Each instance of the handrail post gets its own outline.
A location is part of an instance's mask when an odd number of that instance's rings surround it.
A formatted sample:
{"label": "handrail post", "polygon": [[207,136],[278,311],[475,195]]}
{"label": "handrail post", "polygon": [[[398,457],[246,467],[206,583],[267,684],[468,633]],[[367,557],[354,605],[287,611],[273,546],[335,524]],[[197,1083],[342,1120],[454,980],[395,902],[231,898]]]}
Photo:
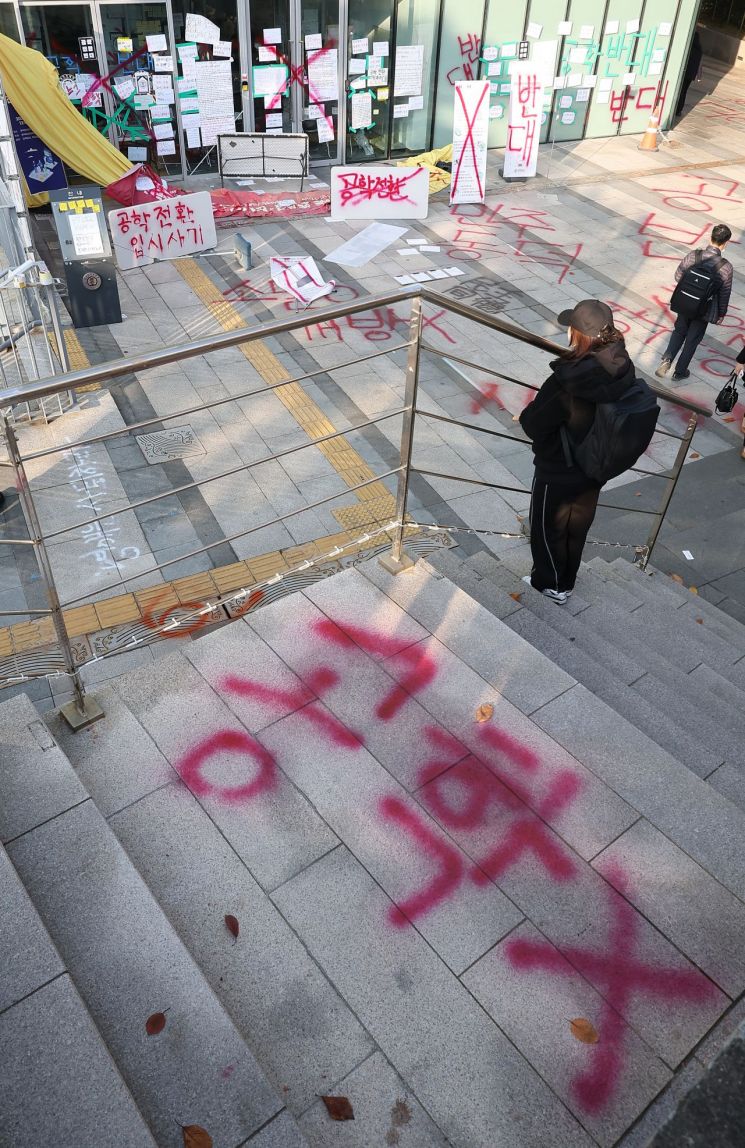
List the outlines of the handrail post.
{"label": "handrail post", "polygon": [[407,505],[418,389],[422,325],[422,297],[416,294],[412,299],[409,329],[409,343],[405,379],[404,411],[402,425],[399,464],[401,468],[398,477],[396,501],[396,525],[390,554],[379,558],[380,565],[390,573],[396,574],[412,567],[415,563],[403,552],[403,538]]}
{"label": "handrail post", "polygon": [[87,727],[104,716],[103,710],[93,698],[86,696],[80,672],[75,665],[73,653],[41,528],[14,430],[7,419],[3,419],[3,427],[20,502],[29,534],[34,546],[40,571],[44,581],[52,619],[62,656],[66,674],[70,678],[75,697],[74,701],[62,707],[60,712],[74,731]]}
{"label": "handrail post", "polygon": [[678,482],[693,436],[698,424],[698,414],[692,413],[689,418],[686,430],[682,438],[673,464],[671,476],[667,481],[661,502],[645,546],[638,550],[638,565],[642,570],[646,570],[672,498]]}

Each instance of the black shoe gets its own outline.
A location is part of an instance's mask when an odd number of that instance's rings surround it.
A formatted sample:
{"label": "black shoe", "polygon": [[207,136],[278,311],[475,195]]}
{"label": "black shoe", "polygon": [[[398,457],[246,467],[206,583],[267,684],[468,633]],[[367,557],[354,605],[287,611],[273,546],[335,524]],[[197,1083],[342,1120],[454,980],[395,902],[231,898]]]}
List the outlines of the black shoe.
{"label": "black shoe", "polygon": [[677,371],[673,373],[672,378],[673,381],[679,381],[684,380],[690,377],[690,371],[685,370],[683,371]]}
{"label": "black shoe", "polygon": [[0,492],[0,510],[5,505],[6,501],[5,495]]}

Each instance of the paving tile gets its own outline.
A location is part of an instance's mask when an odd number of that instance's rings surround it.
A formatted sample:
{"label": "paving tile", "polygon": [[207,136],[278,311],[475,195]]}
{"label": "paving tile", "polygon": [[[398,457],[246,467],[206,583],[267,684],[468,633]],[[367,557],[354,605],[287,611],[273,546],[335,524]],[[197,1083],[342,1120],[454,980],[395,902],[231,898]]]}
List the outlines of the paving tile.
{"label": "paving tile", "polygon": [[[239,1144],[282,1107],[229,1018],[205,982],[93,803],[89,801],[26,835],[10,847],[9,854],[65,962],[88,1009],[159,1144],[171,1148],[181,1144],[181,1132],[173,1114],[213,1130],[213,1135],[226,1143]],[[168,1009],[166,1028],[157,1038],[146,1035],[145,1021],[153,1012]],[[221,1069],[233,1065],[231,1076],[221,1080]]]}
{"label": "paving tile", "polygon": [[[264,772],[255,765],[257,751],[243,726],[185,657],[177,654],[117,683],[117,691],[169,763],[188,780],[189,786],[261,885],[272,888],[337,844],[333,833],[287,778],[266,760]],[[200,640],[206,642],[231,640],[221,637],[231,633],[231,626]],[[242,790],[258,784],[259,792],[246,804]]]}
{"label": "paving tile", "polygon": [[338,849],[275,892],[273,899],[375,1039],[384,1055],[454,1148],[498,1144],[502,1148],[590,1148],[593,1141],[414,929],[388,930],[383,923],[391,902],[346,849]]}
{"label": "paving tile", "polygon": [[64,971],[64,966],[4,849],[0,845],[0,904],[2,908],[2,927],[0,931],[0,1013]]}
{"label": "paving tile", "polygon": [[[423,572],[402,579],[388,575],[384,591],[397,602],[401,602],[437,637],[440,642],[523,712],[528,713],[572,686],[574,680],[517,635],[511,633],[492,615],[451,582]],[[372,577],[379,580],[375,572]]]}
{"label": "paving tile", "polygon": [[254,1148],[308,1148],[308,1142],[300,1131],[296,1122],[288,1112],[282,1112],[247,1142]]}
{"label": "paving tile", "polygon": [[[346,1096],[354,1109],[354,1122],[346,1129],[345,1142],[352,1148],[367,1148],[371,1144],[393,1145],[403,1148],[447,1148],[448,1142],[395,1071],[380,1052],[375,1052],[327,1094]],[[339,1143],[338,1129],[330,1119],[324,1104],[320,1100],[301,1118],[300,1125],[315,1148],[332,1148]]]}
{"label": "paving tile", "polygon": [[7,842],[82,802],[88,795],[63,754],[41,721],[32,703],[24,692],[0,704],[0,840]]}
{"label": "paving tile", "polygon": [[[277,1093],[294,1113],[303,1112],[330,1082],[339,1079],[371,1051],[370,1038],[315,964],[267,896],[254,881],[214,823],[184,788],[176,784],[157,791],[112,818],[110,824],[127,852],[271,1080]],[[233,913],[240,923],[240,933],[235,943],[222,922],[225,913]]]}
{"label": "paving tile", "polygon": [[[307,711],[299,711],[261,732],[260,741],[270,750],[282,768],[396,904],[394,926],[406,929],[410,920],[452,969],[460,973],[517,923],[523,915],[493,886],[483,891],[461,883],[469,862],[434,822],[362,745],[345,746],[310,721]],[[318,720],[327,720],[328,712],[319,702],[312,707]]]}
{"label": "paving tile", "polygon": [[635,906],[701,968],[731,997],[737,997],[745,988],[745,906],[667,838],[647,822],[641,819],[593,861],[593,867],[614,885],[614,875],[620,870],[626,874],[626,894]]}
{"label": "paving tile", "polygon": [[103,1041],[69,977],[62,975],[0,1016],[0,1074],[4,1083],[0,1095],[0,1123],[6,1148],[39,1148],[43,1145],[74,1145],[80,1148],[155,1148],[155,1142]]}
{"label": "paving tile", "polygon": [[[526,922],[464,974],[462,980],[484,1008],[599,1144],[610,1147],[672,1077],[669,1069],[556,949],[551,950],[555,968],[526,973],[514,965],[511,946],[522,943],[552,948],[534,926]],[[578,1018],[589,1020],[600,1036],[596,1044],[581,1043],[571,1032],[570,1020]]]}
{"label": "paving tile", "polygon": [[583,761],[591,763],[592,770],[663,833],[741,900],[745,900],[745,854],[741,846],[745,835],[745,814],[704,782],[685,769],[667,753],[582,686],[578,685],[533,715],[535,723]]}
{"label": "paving tile", "polygon": [[355,570],[346,570],[332,581],[322,582],[306,590],[306,596],[325,613],[333,616],[335,622],[343,629],[357,626],[361,617],[365,618],[368,627],[385,634],[389,640],[377,649],[367,649],[371,657],[381,659],[389,656],[396,651],[390,647],[394,642],[399,650],[426,637],[427,631],[388,597],[374,587]]}

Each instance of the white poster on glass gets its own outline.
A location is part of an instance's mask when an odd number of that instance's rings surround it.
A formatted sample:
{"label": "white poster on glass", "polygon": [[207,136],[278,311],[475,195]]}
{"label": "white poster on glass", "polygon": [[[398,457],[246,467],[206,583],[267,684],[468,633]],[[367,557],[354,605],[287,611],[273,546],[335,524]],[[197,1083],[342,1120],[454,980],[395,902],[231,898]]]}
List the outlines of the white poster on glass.
{"label": "white poster on glass", "polygon": [[489,107],[490,83],[488,79],[455,83],[454,102],[452,181],[450,191],[450,203],[484,202],[486,186],[487,141],[489,122]]}
{"label": "white poster on glass", "polygon": [[416,96],[422,94],[422,86],[424,51],[424,45],[397,46],[395,55],[394,96]]}

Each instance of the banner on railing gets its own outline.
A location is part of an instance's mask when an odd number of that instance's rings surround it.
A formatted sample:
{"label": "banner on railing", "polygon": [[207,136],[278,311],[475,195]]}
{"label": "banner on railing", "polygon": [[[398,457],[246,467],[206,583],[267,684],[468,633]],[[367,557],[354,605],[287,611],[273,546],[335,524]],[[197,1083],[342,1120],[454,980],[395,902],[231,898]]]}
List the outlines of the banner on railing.
{"label": "banner on railing", "polygon": [[477,80],[455,83],[453,141],[452,180],[450,191],[450,204],[484,202],[486,187],[487,139],[488,135],[490,80]]}

